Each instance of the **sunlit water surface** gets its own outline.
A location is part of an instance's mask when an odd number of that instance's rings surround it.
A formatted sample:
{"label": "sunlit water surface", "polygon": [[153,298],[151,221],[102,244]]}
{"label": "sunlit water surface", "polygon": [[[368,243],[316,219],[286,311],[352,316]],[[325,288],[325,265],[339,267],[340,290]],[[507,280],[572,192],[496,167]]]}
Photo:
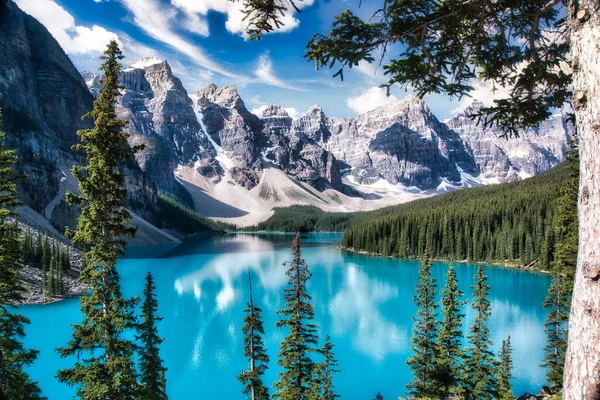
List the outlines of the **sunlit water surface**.
{"label": "sunlit water surface", "polygon": [[[268,385],[275,381],[277,372],[276,353],[285,331],[275,327],[277,312],[283,307],[282,290],[286,284],[284,261],[291,260],[290,235],[243,235],[239,234],[192,240],[156,258],[139,258],[134,254],[119,263],[124,295],[133,296],[142,292],[145,272],[150,270],[156,278],[159,313],[164,319],[159,326],[161,335],[165,338],[161,353],[167,367],[168,395],[173,400],[204,399],[243,399],[241,385],[235,377],[248,365],[243,356],[242,322],[244,305],[248,299],[248,271],[253,277],[255,303],[263,309],[266,346],[272,361],[266,377]],[[311,234],[303,238],[302,255],[309,265],[313,275],[309,285],[320,335],[330,333],[342,371],[335,376],[335,384],[343,399],[371,400],[380,391],[386,399],[395,399],[402,394],[411,374],[404,361],[410,356],[410,338],[414,313],[413,294],[417,281],[418,262],[356,255],[343,252],[336,247],[341,237],[337,234]],[[517,395],[526,391],[537,392],[545,382],[545,371],[538,366],[543,358],[545,313],[541,305],[549,284],[549,276],[507,268],[486,266],[491,292],[492,315],[489,325],[495,349],[510,335],[514,350],[514,388]],[[71,334],[70,325],[81,320],[78,298],[49,305],[20,307],[19,311],[30,318],[32,323],[27,330],[26,345],[40,350],[39,360],[29,370],[50,400],[71,399],[73,390],[55,380],[56,370],[70,365],[71,360],[59,358],[54,349],[65,345]],[[461,288],[469,300],[476,265],[458,264],[457,270]],[[448,264],[435,263],[431,272],[440,286],[444,283]],[[466,307],[465,333],[473,317],[473,311]]]}

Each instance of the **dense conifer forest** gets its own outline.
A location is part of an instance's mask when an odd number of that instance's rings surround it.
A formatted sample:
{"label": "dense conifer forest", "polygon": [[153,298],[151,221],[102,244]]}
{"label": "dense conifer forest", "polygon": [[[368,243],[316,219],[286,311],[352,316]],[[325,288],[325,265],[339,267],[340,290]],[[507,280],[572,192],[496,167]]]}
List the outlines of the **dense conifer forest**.
{"label": "dense conifer forest", "polygon": [[235,228],[228,224],[213,221],[201,215],[188,206],[184,201],[172,194],[158,190],[158,204],[160,211],[160,219],[162,223],[161,227],[173,229],[184,234],[193,234],[201,232],[221,232]]}
{"label": "dense conifer forest", "polygon": [[476,261],[505,261],[548,268],[553,256],[555,226],[557,222],[557,201],[561,193],[561,187],[569,175],[565,163],[533,178],[513,183],[462,190],[432,198],[415,201],[398,206],[389,215],[378,218],[361,218],[344,232],[342,246],[346,248],[385,256],[406,257],[420,257],[427,248],[433,258]]}
{"label": "dense conifer forest", "polygon": [[296,206],[276,210],[273,216],[266,221],[257,225],[253,230],[282,231],[344,231],[342,246],[348,249],[381,255],[408,258],[421,257],[426,247],[433,258],[478,261],[505,261],[548,268],[553,257],[558,202],[563,184],[569,178],[568,165],[564,163],[538,176],[518,182],[461,190],[434,197],[363,213],[328,213],[314,207]]}

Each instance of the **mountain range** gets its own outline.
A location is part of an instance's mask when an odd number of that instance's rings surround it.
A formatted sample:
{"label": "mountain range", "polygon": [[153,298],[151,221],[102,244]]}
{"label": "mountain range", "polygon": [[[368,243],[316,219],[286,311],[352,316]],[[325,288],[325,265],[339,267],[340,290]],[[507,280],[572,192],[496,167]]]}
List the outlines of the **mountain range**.
{"label": "mountain range", "polygon": [[[495,129],[484,129],[468,117],[484,105],[476,101],[448,121],[440,121],[421,99],[410,95],[398,102],[380,107],[355,117],[331,118],[316,104],[295,120],[279,105],[264,107],[256,115],[248,109],[235,87],[209,85],[195,92],[188,91],[166,61],[151,57],[133,62],[121,72],[122,95],[117,108],[119,117],[126,119],[131,145],[145,144],[144,150],[135,155],[135,161],[123,166],[130,194],[129,203],[131,210],[150,223],[156,222],[157,190],[168,191],[204,215],[244,225],[253,224],[270,216],[273,208],[297,204],[311,204],[328,211],[347,211],[371,209],[461,188],[518,180],[538,174],[563,160],[570,140],[570,129],[562,115],[555,115],[534,130],[526,130],[517,138],[503,139]],[[101,76],[93,72],[79,72],[44,26],[9,2],[9,12],[0,21],[0,105],[3,110],[8,147],[15,148],[19,156],[19,169],[29,177],[20,187],[21,196],[27,204],[53,221],[65,219],[69,214],[63,199],[64,190],[76,186],[69,172],[71,165],[84,162],[82,156],[70,149],[77,140],[76,130],[90,127],[90,121],[81,121],[101,87]]]}

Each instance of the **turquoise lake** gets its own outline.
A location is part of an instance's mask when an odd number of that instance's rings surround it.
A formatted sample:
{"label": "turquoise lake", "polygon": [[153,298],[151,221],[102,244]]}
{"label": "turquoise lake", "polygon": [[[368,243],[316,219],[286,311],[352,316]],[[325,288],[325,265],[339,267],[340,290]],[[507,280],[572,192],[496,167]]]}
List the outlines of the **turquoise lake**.
{"label": "turquoise lake", "polygon": [[[276,312],[283,307],[282,290],[286,285],[284,261],[291,260],[290,235],[252,235],[238,234],[190,240],[160,256],[152,256],[150,250],[138,250],[119,263],[124,295],[133,296],[142,292],[144,272],[151,271],[155,277],[160,314],[164,319],[159,326],[161,335],[165,338],[161,354],[168,368],[167,381],[169,398],[173,400],[204,399],[243,400],[242,387],[235,377],[248,365],[243,356],[242,320],[248,293],[248,271],[252,274],[255,303],[264,310],[265,342],[272,361],[265,380],[270,384],[276,379],[278,346],[286,332],[275,327]],[[371,400],[380,391],[387,400],[393,400],[402,395],[411,375],[405,361],[410,355],[412,318],[416,311],[413,300],[419,262],[373,257],[345,253],[337,248],[341,234],[312,234],[303,237],[302,256],[307,262],[313,275],[309,285],[321,338],[330,333],[342,371],[335,376],[335,384],[343,399]],[[486,266],[493,314],[489,323],[496,351],[504,339],[510,335],[514,350],[514,394],[519,395],[527,391],[537,393],[545,382],[545,372],[539,365],[543,357],[545,312],[541,306],[550,281],[549,276],[507,268]],[[56,370],[70,365],[70,361],[58,357],[53,348],[64,346],[71,335],[71,325],[81,319],[78,299],[70,299],[52,305],[19,307],[19,312],[30,318],[32,323],[27,330],[26,345],[40,350],[39,358],[29,371],[50,400],[71,399],[73,390],[55,380]],[[475,265],[457,264],[458,277],[466,298],[470,299]],[[435,263],[432,272],[439,286],[444,286],[447,263]],[[473,312],[466,306],[465,334],[473,317]]]}

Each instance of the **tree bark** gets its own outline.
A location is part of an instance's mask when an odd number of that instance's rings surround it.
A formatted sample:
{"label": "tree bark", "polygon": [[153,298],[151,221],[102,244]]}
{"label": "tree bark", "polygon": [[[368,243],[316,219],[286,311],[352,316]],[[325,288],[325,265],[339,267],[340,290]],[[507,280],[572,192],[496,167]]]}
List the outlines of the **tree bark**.
{"label": "tree bark", "polygon": [[579,195],[579,240],[578,257],[569,327],[568,349],[566,355],[563,398],[567,400],[600,399],[600,191],[600,3],[596,0],[576,0],[569,4],[569,18],[573,79],[573,98],[572,103],[576,113],[581,165]]}

